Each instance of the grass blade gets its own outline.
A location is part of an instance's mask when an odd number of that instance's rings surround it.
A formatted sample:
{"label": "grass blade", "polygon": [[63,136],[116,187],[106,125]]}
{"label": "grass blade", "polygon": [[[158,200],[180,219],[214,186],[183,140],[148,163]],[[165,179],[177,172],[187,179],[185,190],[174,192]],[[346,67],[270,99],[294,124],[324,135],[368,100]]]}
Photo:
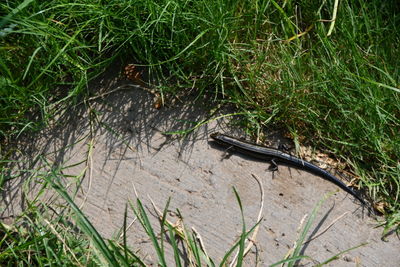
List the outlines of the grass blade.
{"label": "grass blade", "polygon": [[160,265],[165,267],[167,266],[163,252],[159,244],[156,236],[149,220],[142,204],[140,200],[138,198],[137,201],[137,205],[136,209],[132,204],[131,206],[135,214],[138,218],[141,224],[151,240],[154,248],[155,249],[158,256],[159,262]]}
{"label": "grass blade", "polygon": [[360,247],[367,245],[369,243],[363,243],[359,245],[348,249],[341,252],[335,255],[323,262],[315,266],[316,267],[320,267],[325,265],[337,259],[338,259],[338,257],[352,250],[354,250]]}
{"label": "grass blade", "polygon": [[241,267],[242,265],[244,253],[246,236],[247,236],[246,231],[245,221],[243,212],[243,208],[241,202],[241,200],[238,193],[235,188],[234,186],[233,189],[240,209],[242,222],[242,231],[241,236],[239,242],[239,251],[237,261],[237,267]]}
{"label": "grass blade", "polygon": [[[317,204],[314,208],[301,233],[301,234],[296,243],[294,251],[291,256],[290,258],[295,258],[299,256],[303,244],[307,235],[312,224],[315,220],[317,213],[321,207],[324,202],[331,196],[335,193],[330,193],[326,195],[317,203]],[[296,261],[292,261],[287,265],[290,267],[295,266],[293,265],[297,262]]]}
{"label": "grass blade", "polygon": [[290,257],[290,258],[279,261],[269,266],[272,267],[273,267],[287,263],[294,263],[300,260],[305,259],[310,259],[310,257],[306,256],[298,256],[294,257]]}
{"label": "grass blade", "polygon": [[69,205],[75,214],[76,216],[76,221],[80,228],[87,236],[91,238],[95,247],[100,251],[101,255],[106,261],[109,265],[114,266],[119,266],[117,261],[113,254],[108,247],[101,236],[82,212],[70,197],[61,184],[57,182],[58,178],[58,174],[53,169],[51,172],[51,176],[45,176],[44,178],[61,197],[66,200]]}
{"label": "grass blade", "polygon": [[180,259],[180,253],[178,245],[176,241],[175,234],[174,230],[173,232],[173,227],[169,224],[167,224],[170,239],[174,254],[175,266],[180,267],[182,266]]}

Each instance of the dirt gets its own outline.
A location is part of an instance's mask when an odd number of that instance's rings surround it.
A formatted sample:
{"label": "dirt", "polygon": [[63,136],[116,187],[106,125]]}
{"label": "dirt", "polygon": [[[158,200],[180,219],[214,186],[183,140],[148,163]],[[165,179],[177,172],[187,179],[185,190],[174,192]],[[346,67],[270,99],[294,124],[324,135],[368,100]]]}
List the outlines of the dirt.
{"label": "dirt", "polygon": [[[38,165],[36,158],[40,155],[54,166],[65,166],[62,173],[74,175],[82,174],[83,168],[87,168],[81,187],[76,197],[76,201],[100,233],[107,238],[115,237],[123,222],[125,208],[129,201],[135,202],[137,194],[147,209],[154,227],[159,230],[159,224],[151,205],[150,198],[162,210],[170,197],[169,220],[177,221],[175,210],[179,209],[188,228],[194,227],[200,235],[209,255],[218,263],[240,235],[242,226],[239,206],[233,188],[239,193],[248,229],[256,224],[261,204],[261,190],[258,181],[262,183],[264,195],[261,223],[251,251],[245,259],[246,266],[265,266],[283,259],[293,246],[298,237],[304,219],[327,193],[334,192],[322,205],[311,227],[306,239],[315,238],[303,245],[302,254],[310,256],[313,260],[302,261],[301,265],[312,266],[348,249],[365,244],[340,256],[329,266],[400,266],[400,242],[398,236],[390,234],[384,242],[381,238],[383,228],[377,227],[379,218],[370,216],[369,212],[350,196],[325,180],[306,172],[280,165],[278,172],[268,172],[269,164],[236,154],[226,157],[226,152],[210,143],[209,133],[217,131],[240,136],[226,124],[226,120],[216,120],[202,126],[183,138],[164,133],[193,127],[192,123],[207,118],[203,106],[211,100],[185,101],[172,107],[154,108],[154,97],[148,92],[114,79],[106,79],[94,87],[101,93],[120,88],[112,93],[60,115],[57,126],[49,128],[27,142],[17,155],[19,162],[14,168],[21,169]],[[149,241],[132,212],[128,207],[128,223],[133,222],[128,231],[128,243],[141,254],[146,256],[146,263],[157,263],[156,255]],[[24,206],[21,196],[21,182],[17,179],[8,183],[8,189],[4,192],[0,210],[3,218],[19,213]],[[169,249],[166,256],[173,266],[173,255]]]}

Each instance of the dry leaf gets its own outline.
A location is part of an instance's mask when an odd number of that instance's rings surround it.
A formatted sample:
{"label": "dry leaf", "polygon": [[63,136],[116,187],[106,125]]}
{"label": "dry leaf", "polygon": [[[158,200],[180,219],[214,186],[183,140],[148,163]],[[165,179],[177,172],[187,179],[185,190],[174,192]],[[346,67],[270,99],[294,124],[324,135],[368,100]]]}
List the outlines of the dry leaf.
{"label": "dry leaf", "polygon": [[141,72],[138,71],[137,67],[133,64],[129,64],[125,67],[124,72],[124,74],[127,78],[128,79],[132,81],[137,82],[142,80],[141,77]]}
{"label": "dry leaf", "polygon": [[381,202],[374,203],[373,208],[374,206],[374,209],[382,214],[385,214],[386,212],[386,208],[388,207],[388,203],[386,202],[381,201]]}

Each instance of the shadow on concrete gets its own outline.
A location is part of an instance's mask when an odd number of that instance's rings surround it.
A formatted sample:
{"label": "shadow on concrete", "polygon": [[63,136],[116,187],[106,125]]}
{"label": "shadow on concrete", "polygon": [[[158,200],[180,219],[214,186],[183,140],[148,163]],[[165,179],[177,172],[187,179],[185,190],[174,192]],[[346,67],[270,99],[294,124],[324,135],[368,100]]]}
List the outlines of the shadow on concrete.
{"label": "shadow on concrete", "polygon": [[[190,158],[192,146],[194,142],[208,138],[209,131],[206,123],[200,130],[190,132],[184,135],[170,134],[166,132],[178,132],[188,130],[198,123],[208,119],[210,109],[215,107],[211,98],[199,97],[195,91],[181,97],[177,103],[170,107],[167,105],[159,109],[154,107],[154,95],[140,86],[121,77],[121,68],[115,64],[101,76],[90,83],[92,97],[64,110],[53,118],[47,126],[37,133],[23,135],[12,145],[15,152],[8,166],[10,171],[7,175],[9,180],[3,188],[0,204],[0,218],[13,217],[26,209],[26,200],[27,194],[33,195],[41,189],[42,183],[34,177],[51,169],[61,169],[71,164],[78,164],[72,152],[76,146],[89,146],[90,141],[101,135],[105,137],[102,144],[106,147],[107,155],[106,159],[102,164],[103,169],[110,160],[117,162],[112,177],[114,179],[120,163],[129,149],[135,152],[143,152],[144,150],[161,151],[169,146],[171,142],[179,142],[182,160]],[[154,133],[162,133],[165,138],[161,143],[153,144]],[[124,147],[117,160],[113,156],[113,150],[117,147]],[[87,157],[79,164],[89,164]],[[85,153],[89,153],[88,147]],[[85,173],[82,178],[88,175]]]}

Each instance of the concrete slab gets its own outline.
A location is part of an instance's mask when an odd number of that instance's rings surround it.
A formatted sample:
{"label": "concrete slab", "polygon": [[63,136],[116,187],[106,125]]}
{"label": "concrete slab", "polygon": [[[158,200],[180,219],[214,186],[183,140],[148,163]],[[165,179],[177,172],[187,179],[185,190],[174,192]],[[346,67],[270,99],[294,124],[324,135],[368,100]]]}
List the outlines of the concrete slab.
{"label": "concrete slab", "polygon": [[[184,217],[185,225],[196,229],[201,236],[209,255],[218,263],[240,235],[242,226],[239,207],[232,188],[236,187],[241,199],[248,229],[256,223],[260,207],[261,191],[254,175],[261,181],[265,196],[261,222],[255,245],[246,259],[246,266],[265,266],[283,259],[298,237],[298,230],[305,215],[310,213],[324,195],[337,190],[336,186],[315,175],[282,165],[276,173],[266,171],[269,164],[239,155],[224,158],[225,152],[210,144],[209,134],[215,131],[225,132],[232,131],[222,120],[206,124],[184,138],[166,135],[162,132],[186,129],[194,122],[205,119],[204,106],[210,100],[199,100],[156,109],[153,105],[153,96],[148,92],[115,80],[109,80],[99,84],[98,91],[105,89],[125,88],[91,102],[89,106],[77,108],[60,116],[58,126],[43,131],[41,135],[26,142],[17,158],[16,169],[28,169],[41,163],[36,160],[39,155],[55,166],[65,166],[63,173],[79,176],[87,168],[81,187],[75,199],[90,220],[103,236],[109,238],[116,234],[122,226],[125,208],[129,201],[135,201],[135,190],[148,209],[154,226],[160,228],[150,203],[149,196],[161,210],[170,197],[170,221],[178,220],[172,211],[179,209]],[[315,261],[302,261],[300,265],[311,266],[347,249],[366,243],[367,244],[341,256],[329,266],[400,266],[400,242],[398,236],[390,235],[387,242],[381,240],[382,228],[376,228],[377,223],[352,197],[338,190],[321,208],[307,238],[311,238],[334,222],[323,234],[303,246],[302,254],[312,257]],[[156,253],[136,220],[129,229],[129,244],[143,255],[147,255],[146,262],[156,264]],[[21,182],[15,180],[8,184],[8,190],[4,192],[1,205],[3,218],[19,212],[23,207],[24,201],[20,199]],[[168,249],[167,256],[172,266],[173,254]],[[129,210],[128,223],[134,220],[133,212]]]}

